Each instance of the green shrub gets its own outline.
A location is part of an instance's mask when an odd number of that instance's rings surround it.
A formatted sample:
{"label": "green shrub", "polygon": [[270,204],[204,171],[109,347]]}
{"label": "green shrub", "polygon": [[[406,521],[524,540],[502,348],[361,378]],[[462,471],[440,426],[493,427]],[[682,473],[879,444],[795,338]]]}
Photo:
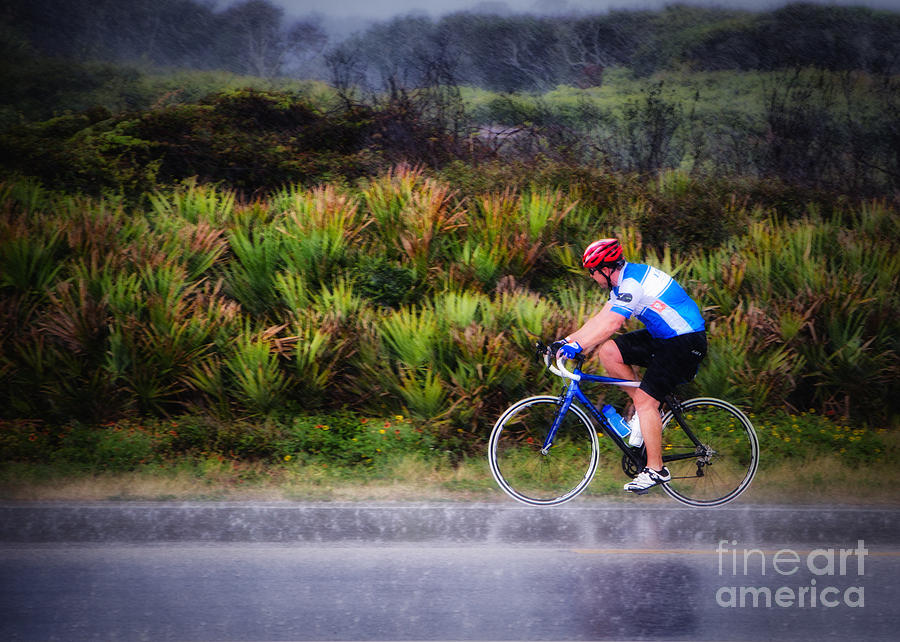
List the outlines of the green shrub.
{"label": "green shrub", "polygon": [[845,421],[833,421],[814,412],[803,412],[791,414],[783,411],[751,416],[759,438],[763,465],[794,459],[808,459],[832,454],[851,465],[870,465],[883,459],[887,454],[887,447],[880,438],[885,429],[875,429]]}
{"label": "green shrub", "polygon": [[417,276],[415,270],[380,257],[362,257],[352,271],[352,277],[355,288],[360,294],[378,305],[392,308],[396,308],[412,300],[416,296]]}
{"label": "green shrub", "polygon": [[324,461],[340,465],[376,465],[396,455],[428,452],[430,442],[425,430],[400,414],[389,419],[373,419],[346,412],[323,415],[313,415],[294,418],[283,430],[282,437],[275,445],[276,452],[281,460]]}
{"label": "green shrub", "polygon": [[[756,206],[744,190],[727,196],[733,185],[673,171],[649,183],[623,180],[607,211],[575,201],[585,183],[571,193],[537,184],[468,196],[422,170],[405,166],[354,187],[286,188],[273,198],[242,202],[235,192],[195,182],[156,192],[146,206],[128,205],[120,198],[68,197],[42,190],[31,181],[0,186],[0,293],[0,406],[4,416],[57,422],[75,418],[90,422],[159,416],[196,409],[222,419],[276,416],[288,409],[410,415],[431,422],[433,433],[462,451],[477,449],[496,415],[514,399],[554,384],[528,361],[534,339],[564,336],[598,310],[605,297],[580,268],[580,249],[601,234],[618,234],[630,257],[675,273],[706,310],[712,350],[693,387],[703,394],[716,394],[751,408],[810,407],[873,423],[894,421],[897,415],[898,248],[896,204],[891,201],[850,202],[827,215],[813,202],[801,217]],[[653,236],[642,227],[658,205],[683,202],[690,222],[670,237]],[[215,432],[239,451],[268,457],[267,437],[256,430]],[[727,198],[718,215],[713,204]]]}
{"label": "green shrub", "polygon": [[75,468],[86,473],[106,471],[118,472],[132,470],[145,464],[156,462],[169,451],[172,434],[161,427],[133,421],[98,426],[77,423],[55,426],[36,424],[32,422],[0,422],[0,460],[39,463],[56,463]]}

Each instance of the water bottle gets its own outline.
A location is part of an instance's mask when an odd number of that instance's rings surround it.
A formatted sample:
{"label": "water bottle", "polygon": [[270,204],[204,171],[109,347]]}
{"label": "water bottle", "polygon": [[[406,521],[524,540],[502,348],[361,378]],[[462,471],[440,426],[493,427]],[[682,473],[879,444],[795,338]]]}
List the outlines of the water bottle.
{"label": "water bottle", "polygon": [[607,404],[602,407],[602,412],[609,421],[614,431],[617,433],[619,437],[624,438],[630,433],[630,428],[628,424],[612,406]]}

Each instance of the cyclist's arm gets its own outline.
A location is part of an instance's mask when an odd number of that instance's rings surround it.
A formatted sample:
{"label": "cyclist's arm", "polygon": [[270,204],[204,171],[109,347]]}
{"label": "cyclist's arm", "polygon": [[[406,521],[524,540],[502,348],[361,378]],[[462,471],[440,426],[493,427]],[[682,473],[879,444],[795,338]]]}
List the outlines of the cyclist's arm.
{"label": "cyclist's arm", "polygon": [[613,336],[622,326],[626,322],[626,317],[612,309],[612,304],[608,301],[600,311],[575,332],[569,335],[566,339],[577,341],[586,352],[598,346]]}

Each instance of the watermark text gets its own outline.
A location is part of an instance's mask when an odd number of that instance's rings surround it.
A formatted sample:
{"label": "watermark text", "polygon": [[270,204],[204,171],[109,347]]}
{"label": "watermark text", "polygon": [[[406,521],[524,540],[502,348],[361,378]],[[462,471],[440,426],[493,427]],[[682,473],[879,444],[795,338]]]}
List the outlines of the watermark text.
{"label": "watermark text", "polygon": [[[733,584],[720,586],[715,593],[716,604],[725,608],[819,608],[833,608],[841,605],[853,608],[865,607],[865,588],[860,579],[865,575],[866,559],[869,552],[863,539],[857,540],[855,547],[841,548],[821,548],[809,551],[782,549],[773,552],[755,548],[739,547],[737,540],[719,540],[716,550],[719,576],[731,577]],[[765,577],[790,577],[793,582],[780,586],[750,586],[743,579],[757,576],[761,579]],[[803,581],[797,581],[808,575],[815,576]]]}

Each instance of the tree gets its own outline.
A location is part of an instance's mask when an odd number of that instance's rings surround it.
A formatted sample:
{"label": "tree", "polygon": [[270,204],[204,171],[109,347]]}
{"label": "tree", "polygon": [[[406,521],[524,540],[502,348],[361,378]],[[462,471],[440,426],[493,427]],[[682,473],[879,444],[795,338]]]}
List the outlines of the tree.
{"label": "tree", "polygon": [[305,78],[323,77],[322,68],[328,38],[318,18],[310,17],[296,22],[287,29],[286,36],[288,51],[286,67],[294,75]]}
{"label": "tree", "polygon": [[59,0],[10,0],[2,19],[5,24],[25,35],[37,51],[45,55],[83,60],[118,61],[140,61],[179,66],[203,66],[207,59],[211,40],[215,31],[212,27],[213,10],[210,3],[196,0],[131,0],[126,3],[115,0],[67,0],[62,7]]}
{"label": "tree", "polygon": [[540,18],[529,16],[475,16],[470,14],[460,13],[443,18],[440,24],[441,30],[452,35],[458,52],[460,80],[496,91],[544,91],[555,87],[566,75],[566,64],[558,49],[558,33],[552,19]]}
{"label": "tree", "polygon": [[682,115],[678,106],[666,100],[662,94],[663,83],[659,82],[647,89],[643,100],[627,102],[623,110],[623,121],[619,144],[616,147],[626,153],[625,168],[645,174],[654,173],[665,167],[676,131],[682,121]]}
{"label": "tree", "polygon": [[222,37],[218,38],[216,45],[222,59],[230,62],[229,67],[236,71],[266,78],[274,77],[280,74],[289,49],[282,26],[284,10],[271,4],[266,0],[246,0],[225,10],[218,18],[221,28]]}
{"label": "tree", "polygon": [[579,18],[560,20],[557,24],[559,49],[567,64],[575,84],[582,86],[597,86],[601,84],[603,70],[608,67],[618,65],[626,65],[640,43],[641,25],[647,22],[646,13],[630,12],[616,12],[602,16],[590,16]]}

